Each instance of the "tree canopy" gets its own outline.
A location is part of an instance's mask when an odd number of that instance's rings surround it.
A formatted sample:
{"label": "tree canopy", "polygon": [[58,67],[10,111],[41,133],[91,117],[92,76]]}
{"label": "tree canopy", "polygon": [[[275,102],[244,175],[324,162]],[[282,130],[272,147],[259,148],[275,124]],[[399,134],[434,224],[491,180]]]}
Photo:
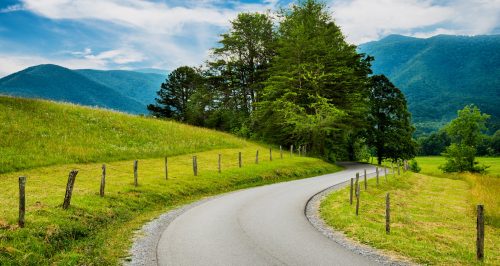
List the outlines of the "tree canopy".
{"label": "tree canopy", "polygon": [[376,75],[371,77],[371,85],[369,97],[370,101],[370,111],[368,116],[369,126],[367,132],[368,143],[375,148],[376,153],[379,165],[383,159],[389,158],[393,160],[413,158],[416,154],[417,143],[412,139],[412,135],[415,129],[411,124],[411,116],[407,109],[407,104],[404,96],[401,91],[397,88],[383,75]]}
{"label": "tree canopy", "polygon": [[[372,57],[358,53],[354,45],[347,43],[343,34],[330,15],[330,11],[322,1],[305,0],[279,11],[273,16],[268,13],[241,13],[231,23],[230,29],[221,36],[217,47],[212,50],[212,58],[200,69],[182,67],[174,71],[158,93],[157,103],[148,107],[154,115],[172,118],[196,125],[228,131],[239,135],[286,146],[304,147],[311,153],[329,160],[354,159],[368,155],[366,128],[373,126],[373,120],[368,119],[374,101],[370,97],[373,92],[374,79],[370,78]],[[404,96],[386,79],[391,94],[390,98],[398,109],[389,114],[389,123],[384,132],[395,137],[384,139],[383,158],[408,158],[414,155],[414,143],[410,141],[412,132]]]}

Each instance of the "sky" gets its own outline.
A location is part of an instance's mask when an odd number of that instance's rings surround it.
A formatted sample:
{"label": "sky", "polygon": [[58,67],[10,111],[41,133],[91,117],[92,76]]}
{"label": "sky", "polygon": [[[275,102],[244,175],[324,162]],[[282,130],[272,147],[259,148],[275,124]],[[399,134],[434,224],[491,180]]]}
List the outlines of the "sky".
{"label": "sky", "polygon": [[[216,46],[220,35],[229,29],[231,20],[240,12],[264,12],[293,4],[293,0],[92,0],[0,0],[0,77],[7,75],[33,65],[51,63],[74,69],[86,68],[101,69],[129,69],[152,68],[171,70],[183,65],[199,66],[210,58],[210,49]],[[378,40],[390,34],[397,34],[425,38],[440,34],[467,35],[500,34],[500,0],[324,0],[335,21],[341,28],[349,43],[358,44]]]}

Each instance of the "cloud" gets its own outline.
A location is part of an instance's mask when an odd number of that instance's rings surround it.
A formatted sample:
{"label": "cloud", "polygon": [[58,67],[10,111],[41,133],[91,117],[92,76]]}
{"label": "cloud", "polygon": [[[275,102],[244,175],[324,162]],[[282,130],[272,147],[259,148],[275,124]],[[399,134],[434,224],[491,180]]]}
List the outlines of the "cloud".
{"label": "cloud", "polygon": [[0,9],[0,13],[7,13],[11,12],[20,11],[24,10],[24,9],[23,5],[19,4],[14,4],[16,5],[11,5],[4,8]]}
{"label": "cloud", "polygon": [[379,39],[390,34],[401,34],[425,37],[443,33],[450,34],[473,35],[490,33],[499,23],[500,9],[500,0],[462,0],[448,1],[412,0],[337,0],[330,3],[335,20],[342,28],[349,41],[356,44]]}
{"label": "cloud", "polygon": [[[242,3],[238,1],[204,0],[169,1],[169,3],[137,0],[21,0],[24,9],[45,18],[63,23],[67,21],[73,21],[79,23],[96,31],[106,32],[107,36],[114,36],[114,42],[107,44],[106,50],[99,53],[72,52],[71,56],[81,59],[87,59],[101,62],[110,68],[125,67],[129,68],[133,65],[142,63],[142,67],[154,66],[168,69],[172,69],[182,65],[201,65],[208,57],[208,52],[216,43],[219,34],[225,31],[230,26],[230,20],[235,18],[239,12],[252,12],[263,11],[273,8],[278,0],[267,0],[260,3]],[[99,50],[94,47],[88,47],[90,51]]]}

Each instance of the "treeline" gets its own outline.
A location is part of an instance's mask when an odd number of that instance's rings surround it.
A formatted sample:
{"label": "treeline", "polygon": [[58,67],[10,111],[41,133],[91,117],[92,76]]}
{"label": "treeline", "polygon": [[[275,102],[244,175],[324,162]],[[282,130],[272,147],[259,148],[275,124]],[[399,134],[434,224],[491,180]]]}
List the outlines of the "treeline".
{"label": "treeline", "polygon": [[173,71],[162,85],[155,103],[147,107],[154,116],[171,118],[190,124],[231,132],[241,136],[283,145],[305,146],[311,153],[333,161],[343,159],[355,160],[375,153],[379,159],[410,159],[416,155],[416,143],[412,138],[413,128],[404,95],[384,76],[370,76],[372,57],[357,53],[355,46],[347,43],[340,29],[334,22],[324,3],[313,0],[303,0],[288,8],[283,8],[275,13],[241,13],[232,21],[230,30],[221,36],[218,47],[213,49],[211,59],[203,66],[197,68],[184,66]]}
{"label": "treeline", "polygon": [[[423,156],[442,155],[445,151],[447,147],[451,144],[451,139],[447,132],[446,127],[442,127],[439,131],[428,134],[429,135],[422,136],[417,139],[419,146],[418,154]],[[500,130],[498,130],[492,135],[488,135],[483,133],[478,136],[478,141],[476,145],[477,155],[480,156],[500,156]]]}

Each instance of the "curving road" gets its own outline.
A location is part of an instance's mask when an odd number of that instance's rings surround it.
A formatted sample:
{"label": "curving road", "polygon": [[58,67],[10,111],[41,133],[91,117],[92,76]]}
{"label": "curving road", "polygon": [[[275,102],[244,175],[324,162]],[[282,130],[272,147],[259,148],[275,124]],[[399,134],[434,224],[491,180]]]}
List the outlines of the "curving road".
{"label": "curving road", "polygon": [[171,222],[161,236],[157,249],[157,260],[160,265],[376,265],[377,263],[364,256],[351,252],[323,235],[312,226],[304,215],[304,209],[307,202],[313,195],[331,186],[348,180],[358,172],[362,173],[365,167],[369,173],[376,171],[373,166],[358,164],[344,164],[346,169],[340,172],[311,178],[276,184],[238,191],[214,199],[188,210]]}

